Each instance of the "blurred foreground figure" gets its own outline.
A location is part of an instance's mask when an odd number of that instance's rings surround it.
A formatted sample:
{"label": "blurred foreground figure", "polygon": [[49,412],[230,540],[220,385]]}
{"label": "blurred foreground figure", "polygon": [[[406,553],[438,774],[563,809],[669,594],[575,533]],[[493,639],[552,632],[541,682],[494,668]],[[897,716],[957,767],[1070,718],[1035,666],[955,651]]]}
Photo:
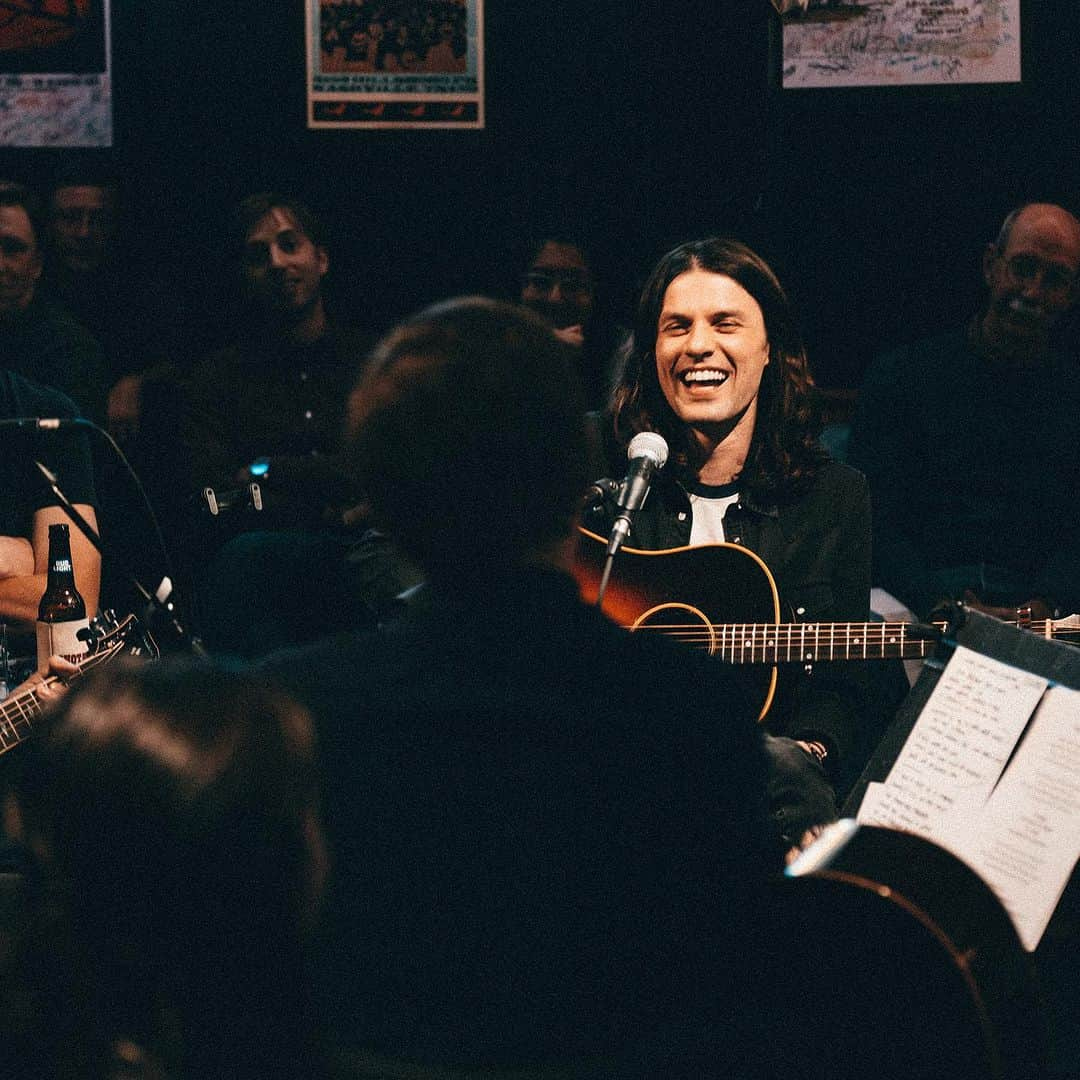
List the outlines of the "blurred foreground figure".
{"label": "blurred foreground figure", "polygon": [[381,635],[352,634],[283,655],[269,665],[316,715],[323,752],[328,838],[334,866],[321,964],[325,1013],[360,1064],[391,1058],[394,1076],[429,1076],[432,1068],[556,1069],[551,1075],[581,1077],[744,1075],[743,992],[757,953],[748,938],[760,917],[758,898],[766,873],[781,866],[781,846],[766,821],[763,737],[730,669],[667,639],[628,633],[582,602],[567,568],[586,479],[588,440],[582,399],[565,348],[539,317],[509,305],[469,298],[430,308],[400,326],[379,344],[350,402],[353,464],[379,522],[427,574],[426,596]]}
{"label": "blurred foreground figure", "polygon": [[25,746],[6,809],[7,832],[25,848],[30,927],[14,957],[15,976],[3,980],[4,1069],[7,1076],[221,1080],[225,1077],[300,1080],[319,1075],[306,996],[305,935],[313,922],[324,873],[323,850],[315,809],[312,733],[303,710],[245,680],[204,667],[157,664],[137,668],[111,667],[63,698],[41,737]]}

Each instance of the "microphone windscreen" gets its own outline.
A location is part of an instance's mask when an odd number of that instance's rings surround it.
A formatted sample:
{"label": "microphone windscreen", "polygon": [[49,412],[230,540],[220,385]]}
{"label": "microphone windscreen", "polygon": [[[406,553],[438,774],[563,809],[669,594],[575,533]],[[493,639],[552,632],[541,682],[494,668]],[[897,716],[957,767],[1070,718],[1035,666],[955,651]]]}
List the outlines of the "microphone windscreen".
{"label": "microphone windscreen", "polygon": [[662,468],[668,459],[669,449],[665,439],[659,434],[655,432],[641,432],[634,436],[630,442],[627,451],[628,460],[645,457],[654,461],[657,468]]}

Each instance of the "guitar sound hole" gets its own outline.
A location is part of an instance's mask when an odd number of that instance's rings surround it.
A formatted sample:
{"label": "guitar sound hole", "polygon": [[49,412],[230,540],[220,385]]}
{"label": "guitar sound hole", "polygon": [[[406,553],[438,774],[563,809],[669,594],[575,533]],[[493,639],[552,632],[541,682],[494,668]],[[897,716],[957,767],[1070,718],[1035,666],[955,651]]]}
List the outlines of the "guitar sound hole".
{"label": "guitar sound hole", "polygon": [[648,630],[663,633],[712,655],[717,652],[718,646],[715,630],[703,611],[690,605],[675,602],[657,605],[642,613],[629,628],[633,631]]}

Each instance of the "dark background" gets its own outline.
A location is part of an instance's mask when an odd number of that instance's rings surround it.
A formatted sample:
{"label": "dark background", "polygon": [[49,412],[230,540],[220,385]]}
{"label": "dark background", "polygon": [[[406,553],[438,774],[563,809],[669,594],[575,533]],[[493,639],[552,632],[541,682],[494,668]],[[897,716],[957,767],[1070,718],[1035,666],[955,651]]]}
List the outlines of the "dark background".
{"label": "dark background", "polygon": [[[338,313],[380,329],[423,302],[455,292],[512,290],[518,271],[516,247],[542,217],[563,216],[588,228],[616,310],[625,303],[651,261],[674,242],[714,232],[733,232],[770,258],[798,304],[819,383],[854,387],[875,350],[960,319],[978,302],[980,250],[1013,204],[1037,196],[1073,205],[1080,191],[1075,64],[1080,20],[1076,5],[1022,0],[1023,85],[779,91],[779,24],[768,0],[641,0],[634,4],[574,0],[490,1],[485,13],[487,126],[483,131],[307,131],[303,5],[251,0],[115,0],[113,15],[115,148],[95,155],[114,166],[123,183],[134,253],[148,268],[168,265],[198,293],[209,324],[217,297],[221,228],[228,206],[249,190],[273,186],[294,190],[328,215],[337,228],[332,257]],[[64,155],[56,150],[0,150],[3,172],[44,184]]]}

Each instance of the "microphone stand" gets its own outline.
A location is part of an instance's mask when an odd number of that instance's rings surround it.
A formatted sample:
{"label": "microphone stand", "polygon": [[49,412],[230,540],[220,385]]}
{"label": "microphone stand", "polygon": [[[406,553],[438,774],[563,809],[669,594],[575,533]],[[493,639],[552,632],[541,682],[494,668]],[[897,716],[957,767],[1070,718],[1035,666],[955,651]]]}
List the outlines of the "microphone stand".
{"label": "microphone stand", "polygon": [[[584,508],[590,509],[604,502],[606,498],[616,496],[621,486],[618,482],[608,478],[601,478],[591,485],[586,494],[584,501]],[[610,539],[597,596],[594,605],[597,609],[601,609],[611,573],[615,554],[619,545],[615,545],[614,550]]]}
{"label": "microphone stand", "polygon": [[[151,626],[159,613],[169,622],[180,641],[185,643],[194,655],[205,658],[207,654],[200,641],[189,634],[180,622],[176,613],[175,603],[170,600],[174,590],[169,576],[164,576],[155,593],[151,594],[134,574],[127,572],[127,579],[146,603],[142,618],[144,623]],[[101,556],[103,551],[99,535],[70,501],[59,487],[57,474],[35,458],[34,463],[55,497],[72,521]]]}

